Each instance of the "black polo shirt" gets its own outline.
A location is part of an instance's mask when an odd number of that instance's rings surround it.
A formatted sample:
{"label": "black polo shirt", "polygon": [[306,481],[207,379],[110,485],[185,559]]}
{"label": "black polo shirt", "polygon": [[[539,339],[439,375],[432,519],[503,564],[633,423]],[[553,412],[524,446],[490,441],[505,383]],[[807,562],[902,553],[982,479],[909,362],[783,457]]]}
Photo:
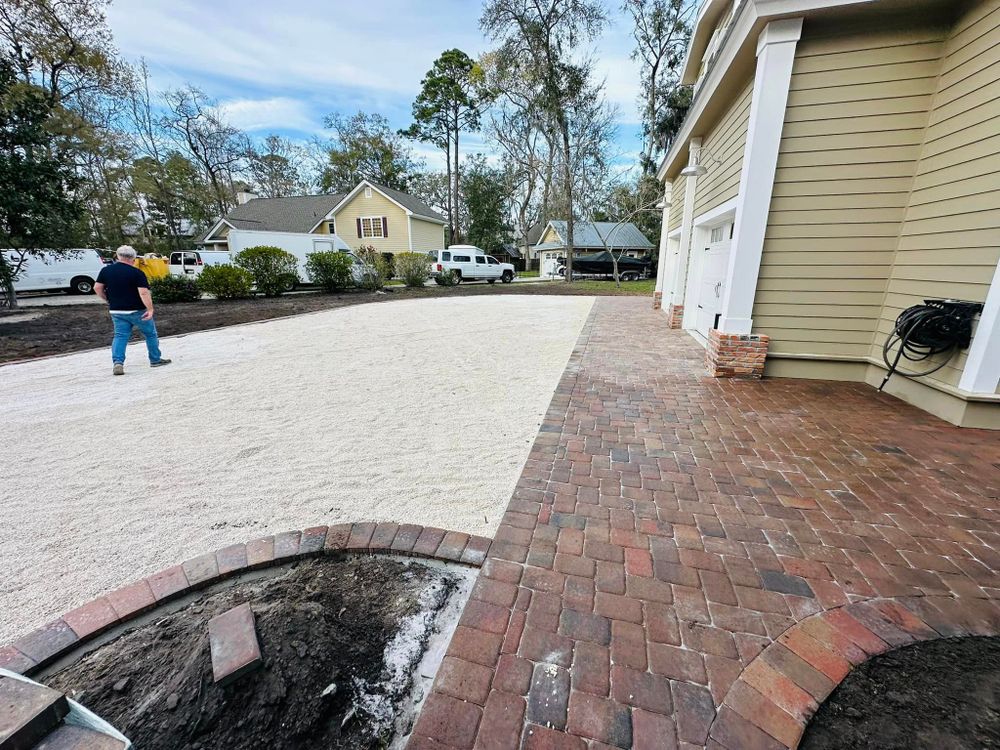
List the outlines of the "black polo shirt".
{"label": "black polo shirt", "polygon": [[110,311],[123,312],[132,312],[146,309],[138,290],[142,288],[149,288],[147,277],[141,270],[125,263],[117,262],[101,269],[96,281],[104,285]]}

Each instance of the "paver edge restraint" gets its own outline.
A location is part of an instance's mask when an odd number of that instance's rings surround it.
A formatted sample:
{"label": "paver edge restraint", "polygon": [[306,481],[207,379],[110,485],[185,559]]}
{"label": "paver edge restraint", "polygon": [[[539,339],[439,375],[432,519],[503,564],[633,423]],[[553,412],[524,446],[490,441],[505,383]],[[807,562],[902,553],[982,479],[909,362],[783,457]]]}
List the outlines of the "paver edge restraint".
{"label": "paver edge restraint", "polygon": [[129,621],[148,611],[188,594],[237,575],[310,557],[356,553],[395,555],[451,562],[479,568],[486,558],[493,540],[481,536],[412,524],[360,522],[315,527],[284,532],[232,545],[188,560],[121,587],[70,611],[0,648],[0,666],[28,677],[113,627]]}

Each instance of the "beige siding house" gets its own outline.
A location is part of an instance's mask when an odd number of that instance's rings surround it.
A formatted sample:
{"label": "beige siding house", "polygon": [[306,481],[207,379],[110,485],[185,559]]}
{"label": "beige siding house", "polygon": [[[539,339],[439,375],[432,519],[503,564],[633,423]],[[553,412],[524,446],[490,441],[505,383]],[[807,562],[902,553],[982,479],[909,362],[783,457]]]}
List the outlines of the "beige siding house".
{"label": "beige siding house", "polygon": [[[630,222],[592,222],[576,220],[574,224],[574,248],[576,253],[585,254],[611,250],[622,255],[635,258],[644,258],[654,246],[636,225]],[[537,258],[541,264],[566,256],[566,244],[564,237],[567,233],[567,221],[548,221],[541,233],[537,242],[531,249],[531,258]]]}
{"label": "beige siding house", "polygon": [[[959,299],[983,304],[969,347],[910,367],[923,370],[941,363],[940,370],[919,379],[893,375],[884,390],[959,425],[1000,428],[1000,31],[1000,0],[934,2],[915,0],[706,0],[701,6],[684,70],[684,82],[697,87],[691,111],[658,171],[667,195],[657,293],[670,326],[682,327],[707,346],[712,374],[759,374],[762,355],[764,375],[864,381],[877,387],[886,374],[882,348],[902,311],[927,299]],[[721,362],[740,346],[755,353],[756,362]]]}
{"label": "beige siding house", "polygon": [[200,245],[214,249],[228,249],[227,235],[231,228],[237,229],[312,234],[336,234],[355,250],[365,246],[373,247],[380,252],[424,252],[445,247],[445,220],[422,201],[414,196],[363,180],[348,194],[297,196],[270,199],[251,197],[220,220],[198,241]]}

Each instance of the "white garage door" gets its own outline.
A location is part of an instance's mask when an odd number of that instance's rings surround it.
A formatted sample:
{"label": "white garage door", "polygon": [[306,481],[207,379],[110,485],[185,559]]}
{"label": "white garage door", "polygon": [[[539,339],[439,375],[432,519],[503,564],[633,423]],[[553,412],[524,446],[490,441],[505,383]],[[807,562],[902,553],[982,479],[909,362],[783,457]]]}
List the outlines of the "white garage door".
{"label": "white garage door", "polygon": [[717,327],[717,320],[721,312],[726,280],[733,225],[729,223],[711,229],[709,244],[704,248],[701,266],[701,279],[698,289],[696,324],[697,330],[707,337],[710,329]]}

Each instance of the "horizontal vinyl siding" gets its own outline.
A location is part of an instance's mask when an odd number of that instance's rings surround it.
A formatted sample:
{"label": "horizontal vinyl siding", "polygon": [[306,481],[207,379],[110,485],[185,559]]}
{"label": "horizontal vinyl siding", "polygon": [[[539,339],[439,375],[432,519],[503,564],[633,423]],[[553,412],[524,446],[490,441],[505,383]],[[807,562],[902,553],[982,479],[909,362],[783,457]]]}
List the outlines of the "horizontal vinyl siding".
{"label": "horizontal vinyl siding", "polygon": [[414,252],[422,252],[446,247],[445,238],[445,226],[411,217],[410,224],[412,239],[412,247]]}
{"label": "horizontal vinyl siding", "polygon": [[[1000,256],[1000,13],[1000,0],[980,3],[959,20],[944,47],[944,56],[922,149],[872,349],[877,357],[898,313],[926,298],[955,298],[984,302]],[[956,387],[966,361],[965,351],[928,379]]]}
{"label": "horizontal vinyl siding", "polygon": [[[337,233],[346,243],[356,250],[363,246],[371,246],[380,252],[401,252],[409,250],[408,217],[404,210],[377,191],[373,189],[370,197],[366,197],[362,188],[349,203],[338,211],[335,217]],[[388,226],[388,238],[358,238],[357,221],[359,217],[376,217],[386,216]]]}
{"label": "horizontal vinyl siding", "polygon": [[796,53],[753,314],[755,332],[771,336],[770,352],[864,358],[870,354],[904,217],[939,72],[945,31],[932,29],[832,32],[806,22]]}
{"label": "horizontal vinyl siding", "polygon": [[706,174],[698,178],[695,195],[694,216],[696,217],[737,197],[747,134],[753,86],[752,78],[733,104],[703,141],[701,163],[708,168]]}
{"label": "horizontal vinyl siding", "polygon": [[671,204],[668,216],[668,233],[673,231],[681,226],[683,215],[683,210],[685,199],[685,194],[687,182],[687,178],[678,176],[674,181],[672,185],[671,198]]}

